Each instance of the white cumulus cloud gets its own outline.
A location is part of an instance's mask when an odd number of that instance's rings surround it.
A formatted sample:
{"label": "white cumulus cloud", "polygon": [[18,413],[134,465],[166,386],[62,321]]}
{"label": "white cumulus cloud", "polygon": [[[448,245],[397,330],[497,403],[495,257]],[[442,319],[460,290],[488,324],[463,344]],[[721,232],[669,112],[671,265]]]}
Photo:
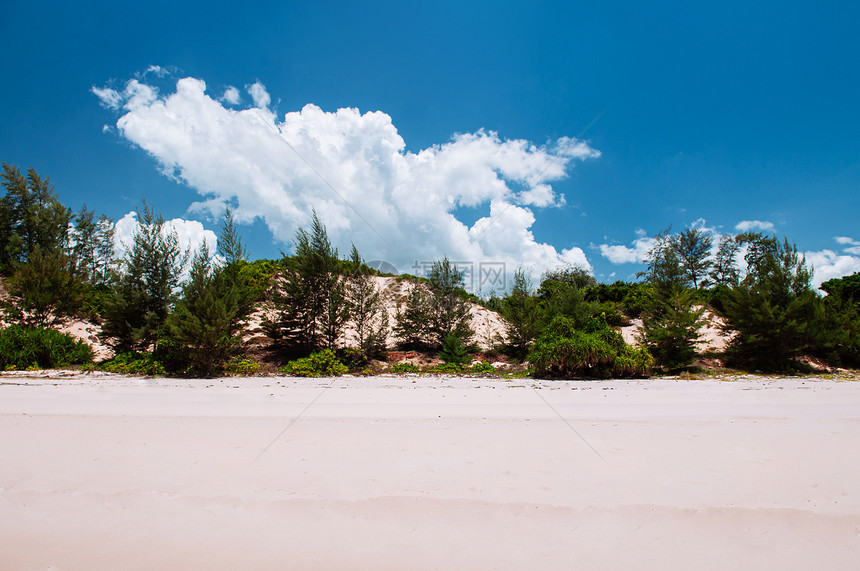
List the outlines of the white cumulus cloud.
{"label": "white cumulus cloud", "polygon": [[834,238],[837,243],[843,246],[843,251],[851,254],[860,255],[860,241],[854,240],[853,238],[840,236]]}
{"label": "white cumulus cloud", "polygon": [[[165,221],[162,233],[176,232],[179,244],[182,249],[194,252],[205,242],[212,256],[217,250],[217,235],[212,231],[204,228],[199,221],[177,218]],[[124,257],[126,250],[131,247],[138,224],[137,213],[133,211],[128,213],[116,222],[114,238],[114,251],[118,258]]]}
{"label": "white cumulus cloud", "polygon": [[828,249],[805,252],[807,264],[813,269],[813,284],[816,288],[829,279],[843,277],[860,271],[860,242],[848,237],[835,237],[834,240],[843,247],[841,253]]}
{"label": "white cumulus cloud", "polygon": [[104,106],[109,109],[117,110],[122,106],[124,110],[131,111],[143,106],[147,106],[153,103],[158,97],[158,93],[157,89],[136,79],[132,79],[127,82],[125,87],[121,92],[108,87],[99,88],[95,86],[91,88],[91,92],[96,95]]}
{"label": "white cumulus cloud", "polygon": [[225,90],[221,100],[229,104],[234,105],[238,105],[241,100],[240,92],[237,88],[233,86],[228,86]]}
{"label": "white cumulus cloud", "polygon": [[735,225],[735,230],[739,232],[760,231],[773,231],[775,228],[774,224],[768,221],[752,220],[744,220]]}
{"label": "white cumulus cloud", "polygon": [[[563,137],[540,147],[524,140],[501,139],[494,131],[455,134],[450,141],[411,153],[388,115],[380,111],[362,113],[352,107],[327,112],[312,104],[278,118],[268,107],[272,98],[259,81],[246,87],[254,107],[232,110],[207,94],[204,81],[189,77],[178,80],[175,93],[163,95],[130,82],[122,92],[92,88],[105,106],[122,112],[116,124],[119,133],[155,158],[164,174],[190,185],[203,198],[190,207],[219,217],[229,200],[238,223],[262,218],[277,239],[289,243],[299,225],[307,228],[314,208],[319,215],[335,245],[345,253],[353,241],[367,259],[385,259],[405,271],[416,261],[434,260],[445,254],[452,260],[505,262],[510,270],[524,264],[539,272],[564,264],[575,264],[591,269],[584,252],[573,244],[561,249],[536,241],[531,230],[536,220],[533,208],[562,205],[565,198],[553,189],[551,183],[565,178],[574,161],[598,157],[600,153],[581,140]],[[469,226],[456,218],[457,207],[487,208],[487,215]]]}
{"label": "white cumulus cloud", "polygon": [[599,249],[604,258],[608,259],[612,264],[638,263],[642,263],[650,250],[654,247],[656,242],[654,238],[647,236],[643,229],[637,229],[636,232],[637,237],[630,246],[620,245],[600,244]]}
{"label": "white cumulus cloud", "polygon": [[271,99],[264,85],[260,82],[256,82],[246,88],[251,97],[254,104],[257,108],[266,108],[269,106]]}

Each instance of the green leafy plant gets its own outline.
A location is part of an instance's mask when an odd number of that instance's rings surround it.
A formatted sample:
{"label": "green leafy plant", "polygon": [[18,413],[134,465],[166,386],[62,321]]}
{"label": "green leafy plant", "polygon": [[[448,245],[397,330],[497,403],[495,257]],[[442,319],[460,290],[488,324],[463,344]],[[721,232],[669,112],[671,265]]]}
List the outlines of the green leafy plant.
{"label": "green leafy plant", "polygon": [[218,373],[235,351],[240,338],[233,335],[238,311],[238,291],[222,267],[213,264],[210,259],[208,248],[204,242],[193,258],[189,279],[184,286],[182,296],[167,319],[166,326],[170,339],[178,351],[174,360],[178,365],[184,363],[188,373],[201,376],[210,376]]}
{"label": "green leafy plant", "polygon": [[92,350],[86,343],[54,330],[12,325],[0,331],[0,368],[7,370],[28,370],[84,364],[92,361]]}
{"label": "green leafy plant", "polygon": [[678,288],[657,300],[651,310],[643,314],[642,340],[656,360],[658,364],[669,370],[681,369],[691,364],[697,356],[697,342],[700,337],[699,328],[703,322],[704,307],[694,306],[695,298],[693,290]]}
{"label": "green leafy plant", "polygon": [[803,256],[798,253],[796,247],[785,239],[781,242],[774,237],[756,233],[748,233],[737,238],[746,246],[747,275],[727,294],[724,304],[727,330],[736,332],[726,352],[730,365],[775,372],[789,371],[797,368],[796,357],[806,351],[814,351],[823,319],[823,305],[811,286],[812,275]]}
{"label": "green leafy plant", "polygon": [[458,374],[463,373],[465,369],[462,364],[458,363],[448,362],[450,363],[444,363],[434,366],[428,371],[434,373],[453,374]]}
{"label": "green leafy plant", "polygon": [[577,330],[569,318],[559,317],[553,320],[541,336],[536,340],[528,358],[537,376],[564,378],[600,378],[648,376],[653,365],[653,359],[646,349],[635,348],[626,345],[620,333],[610,328],[602,317],[593,318],[584,329]]}
{"label": "green leafy plant", "polygon": [[468,363],[470,359],[467,348],[462,338],[455,333],[450,333],[445,336],[439,356],[445,363],[462,364]]}
{"label": "green leafy plant", "polygon": [[825,323],[820,334],[820,352],[829,362],[845,366],[860,366],[860,271],[852,275],[826,281],[819,287],[829,294],[823,299]]}
{"label": "green leafy plant", "polygon": [[113,359],[100,364],[100,368],[105,371],[111,372],[151,376],[160,376],[165,374],[165,369],[162,363],[151,353],[125,352],[116,355]]}
{"label": "green leafy plant", "polygon": [[392,372],[397,374],[414,373],[419,373],[420,371],[418,367],[414,364],[409,362],[396,363],[392,368]]}
{"label": "green leafy plant", "polygon": [[481,361],[476,363],[475,363],[469,367],[469,372],[476,374],[496,374],[496,370],[489,362],[485,361]]}
{"label": "green leafy plant", "polygon": [[350,347],[337,352],[338,359],[347,367],[350,372],[357,372],[364,371],[369,363],[370,359],[361,349]]}
{"label": "green leafy plant", "polygon": [[246,357],[236,357],[226,364],[224,368],[224,373],[228,375],[253,375],[260,369],[260,364]]}
{"label": "green leafy plant", "polygon": [[330,348],[325,350],[313,353],[308,357],[295,360],[290,362],[279,370],[279,372],[294,376],[311,377],[320,377],[339,376],[347,373],[349,370],[345,365],[338,360],[334,352]]}

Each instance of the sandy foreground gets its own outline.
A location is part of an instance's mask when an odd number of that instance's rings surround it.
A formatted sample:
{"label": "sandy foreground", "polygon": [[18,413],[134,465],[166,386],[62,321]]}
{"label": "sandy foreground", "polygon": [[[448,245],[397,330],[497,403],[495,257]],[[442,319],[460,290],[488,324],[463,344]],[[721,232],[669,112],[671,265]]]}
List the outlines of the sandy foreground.
{"label": "sandy foreground", "polygon": [[560,382],[417,377],[315,379],[271,378],[187,380],[56,374],[0,377],[0,568],[5,569],[715,569],[857,569],[860,551],[860,382],[812,379],[679,380]]}

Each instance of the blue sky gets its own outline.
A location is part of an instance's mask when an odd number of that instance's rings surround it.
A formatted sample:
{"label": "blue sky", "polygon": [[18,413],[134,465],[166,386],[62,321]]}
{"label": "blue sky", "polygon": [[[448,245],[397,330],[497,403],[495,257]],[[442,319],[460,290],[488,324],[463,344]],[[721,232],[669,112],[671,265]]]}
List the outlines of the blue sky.
{"label": "blue sky", "polygon": [[342,252],[354,241],[367,259],[384,259],[409,272],[411,264],[446,254],[457,260],[527,266],[538,272],[561,262],[589,265],[600,280],[629,279],[642,267],[633,262],[648,245],[646,238],[670,225],[676,230],[695,223],[715,233],[761,227],[789,237],[815,264],[820,279],[860,270],[860,99],[858,7],[845,3],[727,2],[701,7],[678,3],[469,2],[405,3],[262,2],[251,5],[167,2],[139,4],[6,1],[0,9],[0,52],[5,79],[0,95],[0,159],[51,176],[63,202],[76,209],[83,203],[120,221],[145,198],[168,218],[198,221],[184,228],[189,236],[218,226],[212,215],[226,201],[235,207],[253,257],[276,257],[315,207]]}

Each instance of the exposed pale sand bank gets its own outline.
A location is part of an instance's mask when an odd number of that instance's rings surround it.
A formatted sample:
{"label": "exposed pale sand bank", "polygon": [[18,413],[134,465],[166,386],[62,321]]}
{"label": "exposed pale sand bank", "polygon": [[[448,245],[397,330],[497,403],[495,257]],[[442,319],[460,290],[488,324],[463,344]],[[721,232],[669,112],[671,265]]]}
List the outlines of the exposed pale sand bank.
{"label": "exposed pale sand bank", "polygon": [[286,569],[855,569],[860,556],[860,383],[828,380],[796,380],[543,382],[528,380],[401,378],[158,380],[105,376],[36,377],[0,376],[0,569]]}

